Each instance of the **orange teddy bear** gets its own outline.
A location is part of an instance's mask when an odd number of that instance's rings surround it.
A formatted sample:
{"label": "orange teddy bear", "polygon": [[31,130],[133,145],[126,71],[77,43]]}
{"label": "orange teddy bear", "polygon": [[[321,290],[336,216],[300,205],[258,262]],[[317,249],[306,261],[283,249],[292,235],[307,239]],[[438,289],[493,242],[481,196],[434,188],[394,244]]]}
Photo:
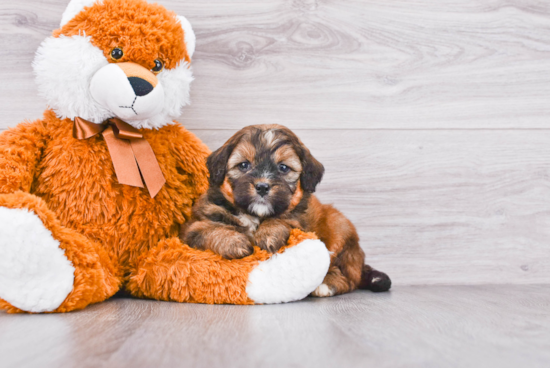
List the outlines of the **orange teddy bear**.
{"label": "orange teddy bear", "polygon": [[215,254],[190,248],[177,238],[180,228],[189,218],[194,201],[208,188],[208,174],[205,164],[209,149],[174,120],[188,102],[192,75],[190,64],[195,45],[195,37],[188,20],[158,5],[139,0],[71,0],[63,16],[60,28],[40,46],[33,64],[40,92],[51,106],[40,120],[22,123],[0,135],[0,307],[11,312],[68,312],[105,300],[123,287],[134,296],[182,302],[251,304],[286,302],[304,298],[321,283],[328,269],[330,258],[325,246],[311,234],[294,231],[286,248],[274,256],[257,249],[253,255],[240,260],[226,260]]}

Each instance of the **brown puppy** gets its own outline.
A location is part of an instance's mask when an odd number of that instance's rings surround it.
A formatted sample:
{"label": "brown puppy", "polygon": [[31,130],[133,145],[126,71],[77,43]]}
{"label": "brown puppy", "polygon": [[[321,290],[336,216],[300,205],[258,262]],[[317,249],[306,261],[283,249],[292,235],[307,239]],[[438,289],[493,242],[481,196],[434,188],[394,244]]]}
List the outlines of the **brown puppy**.
{"label": "brown puppy", "polygon": [[257,125],[247,127],[238,132],[220,148],[208,157],[207,164],[210,174],[210,188],[198,201],[193,210],[193,218],[181,232],[182,240],[191,246],[200,249],[209,249],[227,258],[240,258],[252,254],[254,244],[270,252],[275,252],[287,242],[291,229],[296,228],[316,233],[332,253],[331,265],[322,285],[315,290],[312,295],[322,297],[346,293],[359,287],[375,291],[387,291],[392,284],[388,276],[364,264],[364,254],[359,245],[359,239],[354,225],[336,209],[329,205],[322,205],[313,194],[324,173],[324,166],[315,159],[295,134],[285,127],[278,125]]}

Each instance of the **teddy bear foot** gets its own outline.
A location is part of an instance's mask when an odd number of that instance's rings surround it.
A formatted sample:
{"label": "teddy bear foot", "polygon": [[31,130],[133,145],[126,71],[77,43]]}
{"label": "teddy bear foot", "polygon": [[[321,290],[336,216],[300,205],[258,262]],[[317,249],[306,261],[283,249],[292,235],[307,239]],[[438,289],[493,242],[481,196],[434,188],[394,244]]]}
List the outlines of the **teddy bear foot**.
{"label": "teddy bear foot", "polygon": [[305,298],[323,282],[330,265],[330,255],[323,242],[316,239],[307,239],[281,253],[274,255],[269,259],[260,263],[250,274],[246,290],[248,297],[258,304],[284,303],[299,300]]}
{"label": "teddy bear foot", "polygon": [[60,247],[59,241],[53,238],[52,234],[44,225],[37,215],[26,209],[17,209],[0,207],[0,298],[17,308],[27,312],[44,312],[53,311],[61,305],[73,288],[74,276],[75,269]]}

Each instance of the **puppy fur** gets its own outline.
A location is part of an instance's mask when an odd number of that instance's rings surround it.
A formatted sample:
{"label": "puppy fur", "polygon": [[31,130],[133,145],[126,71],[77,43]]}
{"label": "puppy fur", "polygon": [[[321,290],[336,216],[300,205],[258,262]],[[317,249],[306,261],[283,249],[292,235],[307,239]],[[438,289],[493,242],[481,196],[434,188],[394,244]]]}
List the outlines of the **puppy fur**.
{"label": "puppy fur", "polygon": [[275,252],[286,243],[293,228],[316,233],[332,253],[331,265],[323,283],[312,294],[321,297],[342,294],[360,287],[376,291],[384,291],[389,289],[391,282],[388,276],[364,264],[365,255],[359,245],[359,237],[353,224],[341,213],[332,206],[323,204],[312,194],[323,177],[324,166],[312,156],[310,152],[293,132],[281,125],[256,125],[244,128],[231,137],[225,144],[208,157],[207,164],[210,174],[210,188],[193,207],[193,218],[181,231],[182,240],[196,249],[209,249],[229,259],[240,258],[251,255],[254,245],[270,252]]}

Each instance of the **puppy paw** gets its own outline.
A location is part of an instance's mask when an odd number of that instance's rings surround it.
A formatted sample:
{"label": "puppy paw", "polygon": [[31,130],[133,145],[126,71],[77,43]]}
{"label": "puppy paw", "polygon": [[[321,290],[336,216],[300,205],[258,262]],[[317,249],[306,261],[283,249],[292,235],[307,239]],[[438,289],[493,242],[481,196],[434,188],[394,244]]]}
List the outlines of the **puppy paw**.
{"label": "puppy paw", "polygon": [[224,245],[218,248],[219,252],[218,253],[223,257],[229,259],[238,259],[243,258],[252,254],[253,252],[253,246],[248,238],[245,234],[234,232],[234,234],[228,235],[223,241]]}
{"label": "puppy paw", "polygon": [[253,245],[248,237],[244,234],[223,226],[215,225],[208,221],[197,221],[189,226],[182,238],[183,241],[191,247],[204,250],[210,250],[220,255],[225,258],[230,259],[243,258],[253,253]]}
{"label": "puppy paw", "polygon": [[334,291],[333,288],[324,283],[320,285],[311,293],[312,296],[319,297],[329,297],[334,295]]}
{"label": "puppy paw", "polygon": [[281,224],[271,223],[269,224],[262,224],[256,232],[254,238],[256,245],[262,249],[267,251],[271,253],[276,253],[280,248],[286,244],[290,236],[290,228],[285,224]]}

